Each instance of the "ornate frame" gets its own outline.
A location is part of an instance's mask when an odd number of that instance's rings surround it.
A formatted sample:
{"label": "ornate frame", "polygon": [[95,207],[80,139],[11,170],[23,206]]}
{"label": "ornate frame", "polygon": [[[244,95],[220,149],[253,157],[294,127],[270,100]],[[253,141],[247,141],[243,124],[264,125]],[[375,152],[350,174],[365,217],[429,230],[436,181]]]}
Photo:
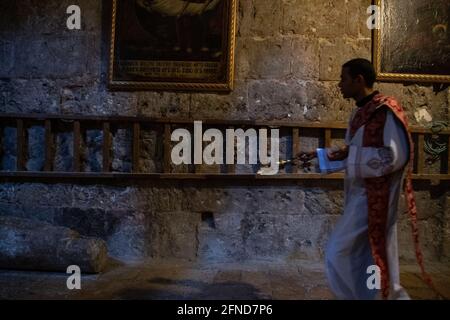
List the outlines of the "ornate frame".
{"label": "ornate frame", "polygon": [[[110,43],[108,74],[108,87],[112,90],[153,90],[157,91],[161,90],[174,91],[197,91],[228,92],[233,90],[234,75],[236,20],[237,0],[224,0],[224,6],[223,13],[226,18],[226,28],[222,29],[222,48],[226,51],[222,58],[220,63],[225,63],[224,71],[220,73],[225,80],[219,81],[196,81],[180,78],[179,81],[167,80],[163,81],[151,79],[147,81],[137,80],[139,81],[119,79],[116,74],[117,48],[117,40],[118,6],[119,2],[125,0],[112,0],[112,13]],[[204,63],[210,61],[200,61]]]}
{"label": "ornate frame", "polygon": [[397,82],[420,82],[443,83],[450,82],[450,75],[444,75],[421,73],[401,73],[387,72],[382,70],[382,54],[383,48],[382,37],[382,33],[385,32],[384,27],[385,22],[383,17],[386,17],[383,13],[385,0],[373,0],[373,4],[377,5],[380,9],[379,29],[373,29],[372,34],[372,59],[376,72],[378,81]]}

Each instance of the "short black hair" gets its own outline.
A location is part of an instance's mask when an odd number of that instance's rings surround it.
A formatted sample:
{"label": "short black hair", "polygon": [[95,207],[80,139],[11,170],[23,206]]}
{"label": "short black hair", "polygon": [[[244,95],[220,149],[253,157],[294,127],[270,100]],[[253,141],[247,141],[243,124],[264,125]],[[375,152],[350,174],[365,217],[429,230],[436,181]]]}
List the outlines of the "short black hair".
{"label": "short black hair", "polygon": [[373,65],[369,60],[361,58],[356,58],[358,59],[353,59],[345,63],[342,67],[348,68],[350,76],[355,79],[358,75],[362,75],[365,80],[366,84],[369,88],[372,88],[375,82],[376,78],[376,74]]}

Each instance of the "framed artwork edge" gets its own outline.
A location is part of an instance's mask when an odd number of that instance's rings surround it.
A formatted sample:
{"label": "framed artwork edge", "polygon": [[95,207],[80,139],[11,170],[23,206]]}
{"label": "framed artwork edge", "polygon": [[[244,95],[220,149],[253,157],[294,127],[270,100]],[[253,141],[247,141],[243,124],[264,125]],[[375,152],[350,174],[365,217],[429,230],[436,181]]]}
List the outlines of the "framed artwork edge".
{"label": "framed artwork edge", "polygon": [[[376,29],[376,28],[372,30],[372,61],[375,69],[376,75],[376,80],[382,82],[411,82],[434,83],[450,83],[450,75],[441,75],[419,74],[397,73],[386,73],[381,71],[381,35],[382,21],[380,21],[380,29]],[[386,0],[373,0],[371,3],[381,8],[382,8],[382,1]],[[382,14],[380,12],[380,20]]]}
{"label": "framed artwork edge", "polygon": [[109,50],[108,73],[108,81],[107,85],[109,90],[114,91],[182,91],[215,92],[226,93],[231,92],[234,88],[235,56],[237,11],[237,0],[229,0],[230,6],[229,10],[228,39],[227,46],[228,52],[226,76],[226,81],[222,83],[196,82],[155,82],[133,81],[119,81],[113,79],[114,71],[115,45],[117,9],[117,0],[111,0],[111,26]]}

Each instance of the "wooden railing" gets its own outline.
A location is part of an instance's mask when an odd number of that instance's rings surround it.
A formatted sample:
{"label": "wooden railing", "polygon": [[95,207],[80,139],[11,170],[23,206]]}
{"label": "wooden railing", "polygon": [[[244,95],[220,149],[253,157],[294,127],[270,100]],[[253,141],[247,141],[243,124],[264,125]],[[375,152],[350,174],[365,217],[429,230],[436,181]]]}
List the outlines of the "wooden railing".
{"label": "wooden railing", "polygon": [[[190,128],[195,120],[179,119],[168,119],[139,117],[47,115],[43,114],[0,114],[0,154],[3,149],[2,143],[4,132],[3,127],[16,127],[17,133],[16,171],[0,169],[0,176],[2,180],[14,178],[41,178],[124,179],[246,179],[343,179],[343,173],[324,175],[316,173],[305,173],[294,167],[289,173],[284,172],[276,175],[243,174],[235,172],[235,164],[224,165],[224,172],[218,173],[203,173],[195,172],[195,165],[192,173],[175,173],[171,172],[170,156],[171,152],[171,134],[173,126]],[[320,146],[327,147],[331,145],[334,133],[340,132],[342,137],[348,124],[339,122],[322,122],[318,123],[302,122],[215,120],[204,120],[203,125],[214,126],[223,130],[230,128],[278,128],[285,131],[289,131],[291,136],[291,153],[295,154],[301,150],[303,129],[316,129],[319,135]],[[446,129],[439,132],[439,136],[447,142],[447,150],[439,160],[438,173],[425,173],[427,155],[424,151],[425,136],[432,134],[430,130],[423,128],[413,128],[411,130],[416,140],[416,161],[414,179],[435,181],[450,180],[449,168],[450,164],[449,146],[450,142],[450,130]],[[139,167],[139,159],[141,155],[141,131],[143,127],[157,128],[162,135],[163,147],[162,172],[142,172]],[[88,128],[95,128],[103,131],[102,152],[102,170],[98,172],[82,172],[82,165],[80,161],[82,132]],[[109,138],[113,128],[126,128],[131,130],[132,134],[131,162],[132,166],[131,172],[111,172],[111,154],[112,142]],[[45,130],[45,147],[43,171],[26,171],[27,147],[26,129],[32,125],[41,125]],[[73,132],[73,148],[72,171],[53,171],[55,135],[62,127]]]}

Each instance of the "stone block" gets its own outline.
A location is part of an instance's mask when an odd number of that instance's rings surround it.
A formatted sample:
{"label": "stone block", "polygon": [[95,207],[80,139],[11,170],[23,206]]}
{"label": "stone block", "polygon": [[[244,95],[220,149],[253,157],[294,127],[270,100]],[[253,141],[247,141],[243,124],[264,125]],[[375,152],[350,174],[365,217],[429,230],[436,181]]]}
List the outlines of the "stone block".
{"label": "stone block", "polygon": [[198,233],[197,229],[200,218],[200,213],[180,212],[157,212],[151,215],[151,253],[153,257],[168,258],[175,258],[193,260],[197,256],[198,244]]}
{"label": "stone block", "polygon": [[279,34],[282,21],[283,9],[283,1],[259,0],[239,0],[238,17],[238,36],[245,36],[249,35],[263,37]]}
{"label": "stone block", "polygon": [[2,112],[9,113],[47,113],[52,114],[58,112],[59,100],[57,85],[53,80],[45,79],[14,79],[8,80],[0,81],[0,87],[3,103]]}
{"label": "stone block", "polygon": [[137,106],[138,114],[144,116],[149,117],[180,118],[189,116],[189,112],[191,95],[190,93],[157,92],[156,92],[137,92]]}
{"label": "stone block", "polygon": [[247,119],[249,116],[247,90],[246,84],[242,81],[236,80],[235,83],[236,89],[228,94],[199,94],[201,93],[192,94],[189,112],[190,118],[195,120],[212,119],[241,119],[239,120]]}
{"label": "stone block", "polygon": [[71,265],[78,265],[83,273],[97,273],[102,271],[106,265],[107,257],[107,250],[104,241],[97,239],[80,237],[78,233],[63,227],[56,227],[46,223],[39,223],[35,221],[13,217],[0,217],[0,267],[8,269],[19,269],[66,272],[67,268]]}
{"label": "stone block", "polygon": [[86,35],[64,35],[50,36],[44,35],[39,37],[33,36],[25,36],[16,38],[14,44],[15,48],[14,67],[9,76],[31,78],[29,77],[68,78],[79,76],[91,72],[95,68],[92,56],[96,49],[96,40],[94,36]]}
{"label": "stone block", "polygon": [[331,41],[323,40],[320,43],[320,80],[325,81],[333,80],[338,81],[340,80],[341,68],[343,64],[349,60],[356,58],[363,58],[371,60],[371,43],[370,39],[357,40],[342,38],[338,38]]}

